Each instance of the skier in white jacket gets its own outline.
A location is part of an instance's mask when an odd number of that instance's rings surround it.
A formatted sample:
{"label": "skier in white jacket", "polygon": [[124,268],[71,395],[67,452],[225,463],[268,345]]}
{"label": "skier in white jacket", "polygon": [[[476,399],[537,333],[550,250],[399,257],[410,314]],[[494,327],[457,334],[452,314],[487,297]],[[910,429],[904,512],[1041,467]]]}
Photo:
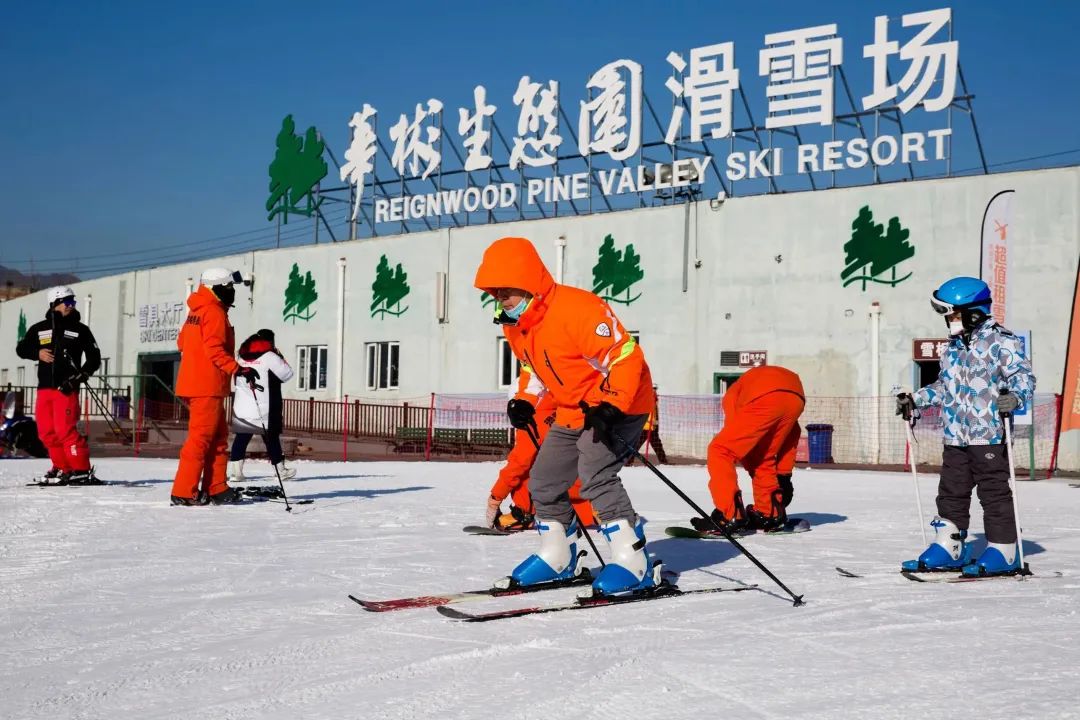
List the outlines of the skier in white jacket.
{"label": "skier in white jacket", "polygon": [[236,434],[232,445],[228,470],[229,480],[243,480],[243,465],[247,447],[252,436],[256,433],[262,435],[270,460],[283,481],[295,478],[296,470],[285,467],[280,438],[282,427],[282,407],[281,384],[292,378],[294,373],[275,346],[274,333],[264,328],[243,342],[238,353],[238,363],[243,366],[256,368],[262,381],[252,386],[239,374],[234,381],[232,411],[232,429]]}

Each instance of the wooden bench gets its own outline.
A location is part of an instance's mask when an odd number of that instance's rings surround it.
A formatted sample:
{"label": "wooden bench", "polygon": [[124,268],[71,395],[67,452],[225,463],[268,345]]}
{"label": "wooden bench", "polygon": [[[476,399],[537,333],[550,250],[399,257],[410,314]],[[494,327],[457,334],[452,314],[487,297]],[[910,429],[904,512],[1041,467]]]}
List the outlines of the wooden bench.
{"label": "wooden bench", "polygon": [[387,440],[388,446],[394,453],[423,453],[427,444],[427,437],[428,429],[425,427],[416,427],[400,426],[396,428],[394,438]]}
{"label": "wooden bench", "polygon": [[469,430],[469,452],[475,454],[483,454],[504,455],[512,446],[513,432],[508,428],[478,428]]}

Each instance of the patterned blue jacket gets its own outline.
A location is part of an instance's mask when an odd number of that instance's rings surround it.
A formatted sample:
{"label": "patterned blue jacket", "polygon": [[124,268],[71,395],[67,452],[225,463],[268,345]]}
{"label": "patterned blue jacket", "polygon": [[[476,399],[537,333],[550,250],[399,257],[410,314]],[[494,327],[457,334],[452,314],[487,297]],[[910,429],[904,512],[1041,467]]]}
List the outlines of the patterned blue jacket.
{"label": "patterned blue jacket", "polygon": [[1036,384],[1030,361],[1024,352],[1022,339],[988,318],[984,323],[973,331],[967,344],[960,335],[952,337],[945,353],[941,359],[939,379],[913,394],[917,407],[940,406],[941,410],[945,445],[959,446],[1000,444],[1004,442],[1003,428],[997,409],[998,389],[1005,386],[1020,398],[1021,408],[1030,406]]}

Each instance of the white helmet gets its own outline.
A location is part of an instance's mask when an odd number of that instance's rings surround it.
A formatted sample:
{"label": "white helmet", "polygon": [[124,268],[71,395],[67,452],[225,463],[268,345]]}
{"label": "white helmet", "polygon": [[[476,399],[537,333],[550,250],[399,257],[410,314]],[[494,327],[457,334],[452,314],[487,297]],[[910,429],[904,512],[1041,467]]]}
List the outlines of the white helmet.
{"label": "white helmet", "polygon": [[201,284],[210,287],[218,285],[226,285],[243,282],[242,277],[238,271],[231,271],[227,269],[218,267],[204,270],[200,278]]}
{"label": "white helmet", "polygon": [[75,296],[74,290],[67,286],[56,286],[48,290],[47,296],[50,307],[54,305],[62,299]]}

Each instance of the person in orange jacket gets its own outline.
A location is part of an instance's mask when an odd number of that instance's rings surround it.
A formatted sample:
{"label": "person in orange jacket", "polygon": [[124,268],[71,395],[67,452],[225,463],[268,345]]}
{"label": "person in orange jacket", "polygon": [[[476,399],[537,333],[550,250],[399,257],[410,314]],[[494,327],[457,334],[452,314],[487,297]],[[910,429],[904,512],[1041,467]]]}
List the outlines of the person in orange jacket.
{"label": "person in orange jacket", "polygon": [[[534,522],[534,508],[529,488],[529,474],[538,454],[537,444],[542,444],[555,417],[555,406],[551,395],[547,394],[537,403],[536,412],[543,420],[537,424],[538,436],[534,440],[530,435],[531,429],[516,429],[514,446],[508,455],[506,461],[490,491],[486,512],[486,526],[502,529],[532,529]],[[582,526],[590,526],[596,523],[592,504],[580,495],[581,482],[577,478],[569,491],[569,497],[578,521]],[[523,388],[527,385],[530,372],[527,366],[523,366],[519,378],[519,386]],[[509,495],[513,503],[508,513],[501,513],[501,504]]]}
{"label": "person in orange jacket", "polygon": [[[710,521],[695,517],[691,522],[698,530],[713,530],[714,522],[733,532],[750,529],[775,530],[782,528],[786,520],[786,508],[792,497],[791,475],[801,430],[798,422],[805,405],[805,395],[800,378],[796,373],[780,366],[758,366],[747,371],[728,388],[723,398],[724,426],[709,444],[707,459],[710,491],[715,507]],[[752,477],[754,504],[744,508],[736,471],[736,463],[740,463]]]}
{"label": "person in orange jacket", "polygon": [[579,529],[567,491],[580,476],[583,496],[591,501],[611,550],[611,559],[592,583],[593,594],[620,594],[648,589],[660,584],[660,565],[651,563],[646,553],[643,522],[636,513],[617,473],[633,449],[655,401],[650,372],[643,353],[604,300],[590,292],[556,283],[528,239],[509,237],[497,240],[485,250],[473,285],[498,300],[496,323],[501,325],[515,356],[531,369],[529,382],[508,404],[507,413],[514,428],[537,430],[536,405],[548,393],[555,404],[555,419],[533,465],[529,483],[535,508],[541,549],[518,565],[498,586],[526,585],[571,579],[579,575],[576,541]]}
{"label": "person in orange jacket", "polygon": [[177,396],[187,399],[189,406],[188,436],[180,452],[180,461],[171,491],[171,504],[182,506],[237,503],[241,495],[228,486],[226,479],[228,429],[223,399],[231,394],[233,375],[239,375],[252,384],[260,377],[256,369],[239,365],[234,358],[234,331],[228,319],[228,311],[235,299],[234,283],[243,282],[240,273],[221,268],[211,268],[202,273],[199,288],[187,298],[189,313],[177,340],[181,355],[176,388]]}

